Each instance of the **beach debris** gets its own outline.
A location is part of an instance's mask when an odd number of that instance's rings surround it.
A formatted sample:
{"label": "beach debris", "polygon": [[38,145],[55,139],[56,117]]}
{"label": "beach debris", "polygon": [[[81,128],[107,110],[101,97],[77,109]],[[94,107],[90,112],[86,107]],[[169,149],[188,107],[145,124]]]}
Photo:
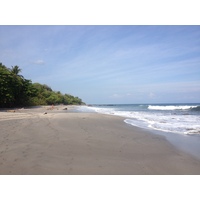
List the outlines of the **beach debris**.
{"label": "beach debris", "polygon": [[44,114],[47,114],[47,112],[44,112]]}
{"label": "beach debris", "polygon": [[7,112],[17,112],[14,110],[7,110]]}
{"label": "beach debris", "polygon": [[67,110],[67,108],[65,108],[62,110]]}

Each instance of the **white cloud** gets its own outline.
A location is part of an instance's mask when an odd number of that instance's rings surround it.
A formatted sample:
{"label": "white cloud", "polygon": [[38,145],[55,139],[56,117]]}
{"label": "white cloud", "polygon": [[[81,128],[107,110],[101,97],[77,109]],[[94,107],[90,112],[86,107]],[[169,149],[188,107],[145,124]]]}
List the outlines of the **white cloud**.
{"label": "white cloud", "polygon": [[44,65],[46,63],[42,60],[40,59],[32,62],[35,64],[38,65]]}
{"label": "white cloud", "polygon": [[121,96],[118,94],[113,94],[112,97],[117,98]]}
{"label": "white cloud", "polygon": [[156,95],[152,92],[150,92],[149,95],[150,98],[154,98],[155,96]]}

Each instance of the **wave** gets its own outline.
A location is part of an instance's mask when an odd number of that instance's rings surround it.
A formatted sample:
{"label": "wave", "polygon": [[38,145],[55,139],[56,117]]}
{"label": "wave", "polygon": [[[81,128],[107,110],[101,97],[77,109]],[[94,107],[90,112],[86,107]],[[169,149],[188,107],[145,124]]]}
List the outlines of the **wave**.
{"label": "wave", "polygon": [[192,111],[200,111],[200,106],[196,106],[198,107],[191,108]]}
{"label": "wave", "polygon": [[182,109],[186,110],[187,109],[200,109],[200,105],[193,105],[195,106],[189,105],[161,105],[157,105],[153,106],[149,105],[145,105],[146,107],[145,109],[139,110],[138,109],[134,110],[133,111],[131,107],[130,110],[125,110],[128,108],[124,106],[124,110],[118,110],[118,108],[112,107],[91,107],[89,108],[95,112],[111,115],[114,115],[121,116],[125,118],[124,122],[131,125],[136,126],[143,128],[152,129],[166,132],[170,132],[184,134],[189,134],[200,135],[200,126],[199,122],[200,120],[200,116],[197,112],[197,116],[196,114],[189,114],[188,112],[186,116],[184,111],[184,113],[180,112],[175,112],[177,113],[171,112],[166,112],[162,111],[158,112],[153,111],[147,111],[147,107],[151,109],[169,110]]}
{"label": "wave", "polygon": [[182,134],[191,135],[200,135],[200,126],[198,122],[200,119],[200,117],[196,115],[192,115],[185,118],[185,116],[181,115],[170,115],[166,116],[162,115],[158,116],[156,115],[146,114],[142,116],[141,115],[134,118],[130,118],[123,120],[128,124],[132,124],[130,125],[137,126],[143,128],[152,129],[161,131],[166,132],[170,132]]}
{"label": "wave", "polygon": [[150,105],[149,104],[148,109],[153,110],[195,110],[197,107],[198,111],[200,110],[200,106],[193,106],[187,105],[179,106],[181,105],[177,106],[170,105],[164,106],[154,106]]}

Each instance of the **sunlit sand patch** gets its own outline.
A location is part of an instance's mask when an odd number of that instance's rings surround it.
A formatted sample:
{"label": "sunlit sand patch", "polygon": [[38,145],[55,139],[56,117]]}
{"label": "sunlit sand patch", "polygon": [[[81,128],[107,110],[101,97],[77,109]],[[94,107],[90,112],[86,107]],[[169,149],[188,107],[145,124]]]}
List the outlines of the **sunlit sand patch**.
{"label": "sunlit sand patch", "polygon": [[3,112],[5,113],[0,113],[0,121],[11,120],[21,119],[34,118],[36,117],[36,115],[25,113],[19,113],[13,112],[15,113],[7,112]]}

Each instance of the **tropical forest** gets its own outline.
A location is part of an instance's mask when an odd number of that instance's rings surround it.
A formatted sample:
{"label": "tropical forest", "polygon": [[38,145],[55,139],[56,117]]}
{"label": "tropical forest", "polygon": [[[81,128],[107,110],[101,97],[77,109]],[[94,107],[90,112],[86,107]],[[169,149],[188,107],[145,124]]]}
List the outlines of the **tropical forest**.
{"label": "tropical forest", "polygon": [[59,91],[53,91],[49,85],[37,83],[32,83],[32,81],[25,78],[21,74],[22,71],[19,66],[13,66],[9,68],[0,63],[0,108],[9,108],[16,107],[33,106],[58,104],[71,105],[80,105],[85,103],[78,97],[75,97],[69,94],[63,94]]}

